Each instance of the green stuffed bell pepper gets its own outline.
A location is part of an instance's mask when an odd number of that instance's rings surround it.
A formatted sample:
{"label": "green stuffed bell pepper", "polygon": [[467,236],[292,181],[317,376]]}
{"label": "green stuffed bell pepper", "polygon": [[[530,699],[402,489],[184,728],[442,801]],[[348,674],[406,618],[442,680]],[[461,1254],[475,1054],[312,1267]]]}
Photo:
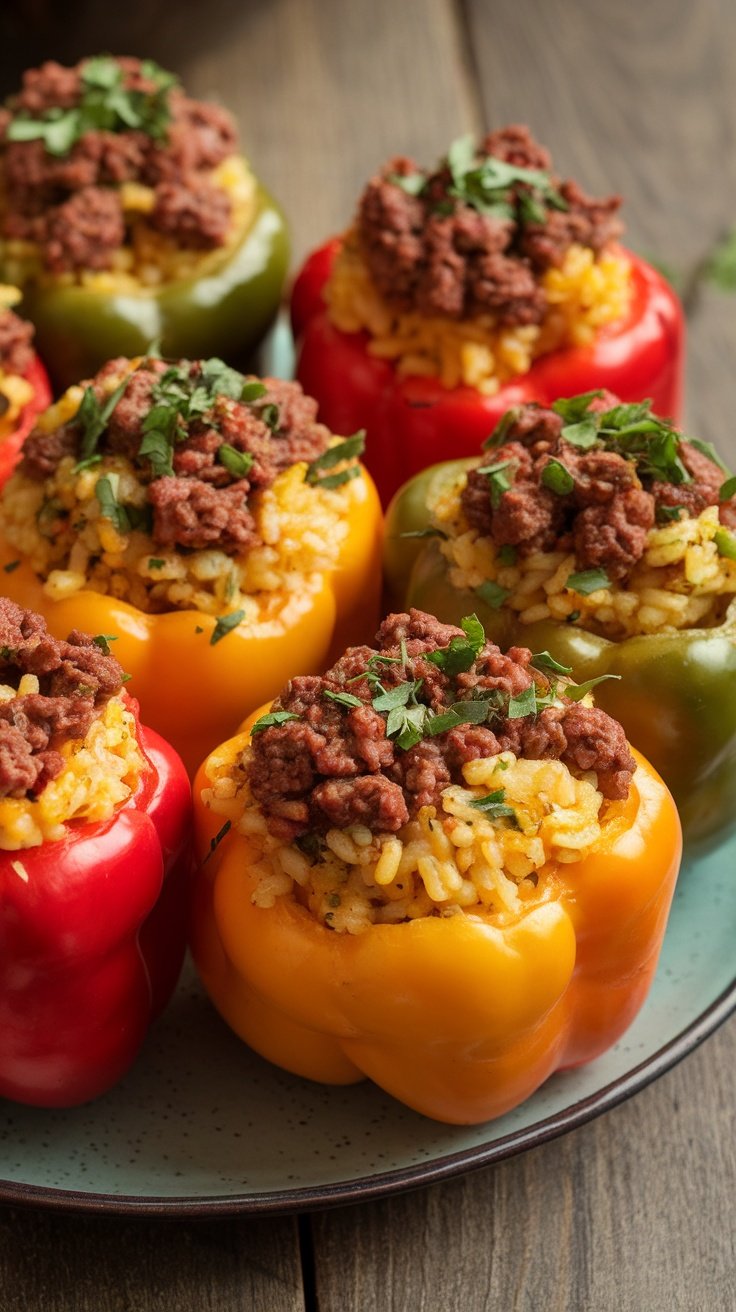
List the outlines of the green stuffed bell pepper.
{"label": "green stuffed bell pepper", "polygon": [[0,279],[15,279],[23,291],[22,311],[35,325],[38,345],[59,388],[91,375],[110,357],[144,355],[153,340],[167,358],[221,357],[243,365],[263,337],[277,311],[290,256],[283,213],[239,153],[234,121],[222,107],[188,98],[172,76],[150,61],[104,56],[85,60],[71,69],[49,64],[25,74],[22,90],[7,102],[10,119],[0,149]]}
{"label": "green stuffed bell pepper", "polygon": [[684,438],[670,425],[653,417],[648,405],[620,406],[611,396],[587,396],[545,407],[522,407],[508,415],[488,441],[484,457],[435,465],[404,485],[387,512],[384,561],[389,604],[401,610],[411,605],[454,623],[474,609],[492,640],[505,649],[516,644],[548,653],[580,683],[596,679],[595,704],[622,722],[630,739],[655,765],[675,796],[689,843],[714,840],[736,822],[736,482],[708,444]]}

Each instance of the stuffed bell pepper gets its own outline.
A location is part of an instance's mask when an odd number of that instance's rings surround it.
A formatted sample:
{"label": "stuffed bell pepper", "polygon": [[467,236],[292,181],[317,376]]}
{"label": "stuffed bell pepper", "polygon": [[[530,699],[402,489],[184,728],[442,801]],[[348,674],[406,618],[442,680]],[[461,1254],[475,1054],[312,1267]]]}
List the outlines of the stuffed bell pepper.
{"label": "stuffed bell pepper", "polygon": [[321,419],[340,432],[364,425],[368,435],[366,460],[385,503],[408,477],[438,460],[471,455],[509,406],[532,400],[544,402],[602,385],[629,401],[650,395],[658,414],[679,417],[684,333],[681,310],[672,290],[652,267],[619,245],[618,197],[590,199],[575,182],[556,179],[549,155],[522,126],[511,126],[489,135],[478,145],[470,137],[457,140],[433,172],[406,158],[394,158],[365,186],[351,230],[310,256],[295,283],[292,305],[295,335],[300,341],[297,377],[319,402]]}
{"label": "stuffed bell pepper", "polygon": [[662,774],[676,798],[689,840],[720,834],[736,817],[736,482],[711,444],[689,437],[653,415],[650,402],[620,404],[616,398],[598,391],[555,402],[551,408],[527,404],[508,412],[476,458],[441,464],[410,481],[396,497],[388,515],[385,557],[390,589],[401,603],[430,607],[446,621],[456,621],[473,604],[496,641],[545,647],[579,680],[613,673],[624,677],[603,683],[596,696]]}
{"label": "stuffed bell pepper", "polygon": [[33,328],[10,309],[21,298],[16,289],[0,285],[0,486],[16,463],[23,441],[32,428],[38,413],[51,403],[51,393],[46,373],[32,346]]}
{"label": "stuffed bell pepper", "polygon": [[551,655],[517,647],[502,655],[473,615],[456,628],[416,610],[389,616],[378,630],[375,647],[350,648],[324,676],[293,678],[265,715],[209,756],[194,783],[199,868],[195,878],[192,948],[204,985],[226,1021],[256,1051],[295,1074],[344,1085],[367,1077],[418,1112],[447,1122],[476,1123],[500,1115],[526,1098],[555,1070],[589,1061],[612,1045],[634,1018],[646,995],[658,958],[679,863],[681,836],[675,804],[655,771],[629,748],[620,725],[590,703],[589,685],[575,686],[561,676]]}
{"label": "stuffed bell pepper", "polygon": [[130,688],[141,704],[144,718],[175,745],[191,768],[298,669],[321,669],[332,649],[369,636],[377,620],[380,583],[381,517],[376,490],[358,462],[363,435],[340,440],[315,421],[316,405],[295,383],[247,378],[218,360],[168,362],[147,357],[109,361],[89,383],[70,388],[42,417],[24,445],[23,460],[0,494],[0,562],[5,592],[42,612],[57,637],[76,627],[117,636],[116,654],[132,677]]}
{"label": "stuffed bell pepper", "polygon": [[39,349],[58,385],[64,386],[92,373],[113,355],[142,353],[155,339],[169,356],[221,355],[239,364],[262,337],[276,312],[288,260],[288,244],[282,214],[239,152],[234,118],[222,107],[187,97],[173,76],[149,60],[105,56],[85,59],[72,68],[49,62],[25,73],[21,90],[0,111],[0,277],[24,290],[22,312],[35,323]]}
{"label": "stuffed bell pepper", "polygon": [[132,1064],[151,1022],[170,998],[185,952],[191,866],[191,796],[184,766],[169,745],[139,723],[137,705],[124,690],[124,674],[105,636],[72,631],[64,641],[51,636],[41,617],[0,596],[0,1096],[39,1106],[71,1106],[91,1099],[109,1089]]}

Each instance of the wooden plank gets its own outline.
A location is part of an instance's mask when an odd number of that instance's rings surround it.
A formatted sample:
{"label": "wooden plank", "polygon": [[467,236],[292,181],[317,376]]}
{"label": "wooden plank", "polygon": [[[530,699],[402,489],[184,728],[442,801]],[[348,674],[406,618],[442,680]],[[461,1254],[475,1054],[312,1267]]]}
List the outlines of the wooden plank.
{"label": "wooden plank", "polygon": [[0,1213],[0,1309],[9,1312],[149,1312],[303,1312],[304,1305],[295,1220],[282,1218],[260,1221],[227,1220],[179,1222],[142,1218],[72,1216],[54,1212],[1,1208]]}
{"label": "wooden plank", "polygon": [[736,1060],[736,1021],[732,1021],[693,1056],[624,1105],[568,1136],[508,1162],[415,1194],[313,1218],[317,1256],[317,1295],[320,1312],[375,1312],[436,1312],[440,1309],[485,1312],[501,1307],[511,1312],[566,1312],[591,1308],[598,1312],[731,1312],[736,1303],[733,1198],[736,1187],[736,1126],[732,1074]]}

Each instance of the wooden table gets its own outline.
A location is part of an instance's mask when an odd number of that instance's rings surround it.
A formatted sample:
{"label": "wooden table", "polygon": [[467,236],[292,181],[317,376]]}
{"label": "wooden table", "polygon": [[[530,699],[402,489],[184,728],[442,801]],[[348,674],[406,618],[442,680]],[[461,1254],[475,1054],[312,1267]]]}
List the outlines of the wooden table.
{"label": "wooden table", "polygon": [[[67,62],[101,49],[149,55],[178,71],[194,94],[219,96],[236,111],[252,162],[281,199],[292,221],[295,259],[348,220],[361,182],[390,154],[405,152],[429,163],[460,133],[522,120],[550,147],[562,174],[576,176],[594,194],[618,188],[625,196],[629,243],[685,275],[690,323],[688,414],[693,429],[736,458],[735,396],[736,303],[692,276],[722,233],[736,221],[736,8],[725,0],[624,0],[576,5],[566,0],[276,0],[127,3],[104,15],[91,3],[6,2],[0,14],[0,77],[3,93],[12,89],[23,66],[51,56]],[[628,1312],[731,1312],[736,1305],[734,1242],[736,1020],[730,1021],[682,1064],[619,1108],[567,1136],[504,1164],[405,1196],[306,1217],[167,1222],[0,1208],[0,1310],[113,1312],[219,1312],[228,1309],[411,1312],[562,1309]]]}

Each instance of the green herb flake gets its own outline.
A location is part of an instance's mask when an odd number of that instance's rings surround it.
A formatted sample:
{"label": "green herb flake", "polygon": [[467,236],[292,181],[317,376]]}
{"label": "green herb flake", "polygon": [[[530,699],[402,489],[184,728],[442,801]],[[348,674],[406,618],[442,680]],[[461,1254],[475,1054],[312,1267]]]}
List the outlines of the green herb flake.
{"label": "green herb flake", "polygon": [[490,819],[507,818],[516,821],[516,814],[515,809],[505,803],[505,790],[501,788],[481,797],[472,799],[469,804],[471,807],[480,811]]}
{"label": "green herb flake", "polygon": [[428,719],[426,728],[429,736],[436,736],[462,724],[482,724],[488,719],[492,709],[491,704],[485,699],[472,700],[468,699],[454,703],[444,712],[438,713]]}
{"label": "green herb flake", "polygon": [[436,538],[447,539],[448,535],[446,532],[437,527],[429,526],[421,529],[401,532],[398,536],[403,539],[423,539]]}
{"label": "green herb flake", "polygon": [[3,567],[4,572],[8,574],[13,573],[20,566],[21,562],[18,558],[5,564]]}
{"label": "green herb flake", "polygon": [[93,643],[107,656],[111,655],[110,647],[110,643],[118,640],[118,635],[108,634],[98,634],[93,637]]}
{"label": "green herb flake", "polygon": [[497,559],[499,563],[505,566],[512,566],[516,564],[518,557],[518,552],[516,547],[509,543],[505,543],[498,547],[496,554]]}
{"label": "green herb flake", "polygon": [[260,717],[253,725],[250,730],[251,737],[271,727],[277,727],[290,721],[299,720],[301,717],[297,714],[284,710],[277,710],[266,714]]}
{"label": "green herb flake", "polygon": [[658,523],[677,522],[685,511],[685,507],[681,505],[670,506],[658,504],[656,507],[656,519]]}
{"label": "green herb flake", "polygon": [[476,614],[460,620],[465,637],[454,636],[447,647],[426,654],[424,658],[441,669],[446,676],[453,677],[470,669],[485,643],[485,631]]}
{"label": "green herb flake", "polygon": [[232,822],[227,819],[216,835],[211,839],[208,852],[203,863],[204,864],[209,860],[232,827]]}
{"label": "green herb flake", "polygon": [[566,685],[562,689],[563,694],[569,699],[575,701],[580,701],[596,686],[602,682],[612,679],[620,680],[621,676],[612,674],[603,674],[603,675],[593,678],[583,683]]}
{"label": "green herb flake", "polygon": [[537,713],[537,699],[535,686],[533,682],[526,690],[515,696],[510,697],[506,713],[509,720],[524,718]]}
{"label": "green herb flake", "polygon": [[500,608],[504,603],[510,594],[510,589],[503,587],[493,580],[487,580],[473,590],[475,595],[489,607],[495,610]]}
{"label": "green herb flake", "polygon": [[244,478],[250,471],[255,459],[253,453],[239,450],[228,443],[222,443],[217,452],[217,460],[237,479]]}
{"label": "green herb flake", "polygon": [[410,700],[414,699],[422,684],[422,679],[405,681],[387,691],[383,689],[372,699],[372,707],[379,712],[390,712],[398,708],[407,706]]}
{"label": "green herb flake", "polygon": [[245,617],[245,611],[240,609],[218,617],[214,629],[210,638],[210,645],[215,645],[226,636],[238,627]]}
{"label": "green herb flake", "polygon": [[494,509],[499,506],[502,495],[512,487],[517,466],[516,462],[510,459],[506,459],[493,464],[479,467],[475,472],[485,475],[488,479],[491,502]]}
{"label": "green herb flake", "polygon": [[489,436],[482,442],[482,449],[486,450],[491,449],[504,444],[510,431],[517,422],[519,417],[520,411],[520,407],[513,407],[504,413]]}
{"label": "green herb flake", "polygon": [[544,467],[541,474],[541,483],[555,494],[561,496],[568,495],[574,489],[574,478],[569,469],[560,461],[554,458],[550,458]]}
{"label": "green herb flake", "polygon": [[727,559],[736,560],[736,535],[725,528],[719,528],[714,535],[714,541],[718,551],[719,555]]}
{"label": "green herb flake", "polygon": [[338,473],[324,477],[324,471],[332,469],[338,464],[359,458],[365,448],[365,430],[359,430],[355,434],[332,446],[308,464],[304,480],[310,485],[318,485],[324,488],[335,487],[359,475],[360,467],[354,466]]}
{"label": "green herb flake", "polygon": [[149,558],[148,563],[148,568],[156,570],[163,568],[165,564],[165,559],[161,558]]}
{"label": "green herb flake", "polygon": [[98,478],[95,488],[95,495],[100,508],[100,515],[110,520],[118,532],[125,534],[131,530],[131,520],[127,510],[118,500],[119,474],[111,473]]}
{"label": "green herb flake", "polygon": [[101,405],[92,387],[86,388],[73,422],[81,432],[79,451],[79,461],[75,467],[75,473],[96,461],[96,449],[99,439],[107,427],[111,416],[127,387],[132,375],[128,373]]}
{"label": "green herb flake", "polygon": [[732,499],[736,494],[736,475],[733,475],[723,482],[719,490],[719,501],[722,502]]}
{"label": "green herb flake", "polygon": [[694,437],[687,437],[687,442],[699,452],[704,455],[713,463],[729,478],[731,472],[718,453],[713,444],[702,439]]}
{"label": "green herb flake", "polygon": [[328,689],[323,689],[323,696],[340,705],[349,708],[359,707],[365,704],[358,696],[345,692],[338,692]]}
{"label": "green herb flake", "polygon": [[560,663],[553,657],[549,651],[544,650],[532,655],[531,664],[536,669],[546,673],[550,672],[564,676],[569,676],[572,672],[572,667],[567,666]]}
{"label": "green herb flake", "polygon": [[420,172],[414,172],[406,175],[392,173],[387,175],[386,181],[398,187],[411,196],[419,196],[424,189],[427,181],[426,176]]}
{"label": "green herb flake", "polygon": [[610,588],[611,583],[604,569],[591,569],[585,571],[575,572],[569,575],[565,585],[566,588],[586,596],[606,588]]}
{"label": "green herb flake", "polygon": [[155,477],[173,476],[173,466],[172,461],[173,449],[164,432],[152,429],[142,437],[139,447],[139,455],[148,459]]}

